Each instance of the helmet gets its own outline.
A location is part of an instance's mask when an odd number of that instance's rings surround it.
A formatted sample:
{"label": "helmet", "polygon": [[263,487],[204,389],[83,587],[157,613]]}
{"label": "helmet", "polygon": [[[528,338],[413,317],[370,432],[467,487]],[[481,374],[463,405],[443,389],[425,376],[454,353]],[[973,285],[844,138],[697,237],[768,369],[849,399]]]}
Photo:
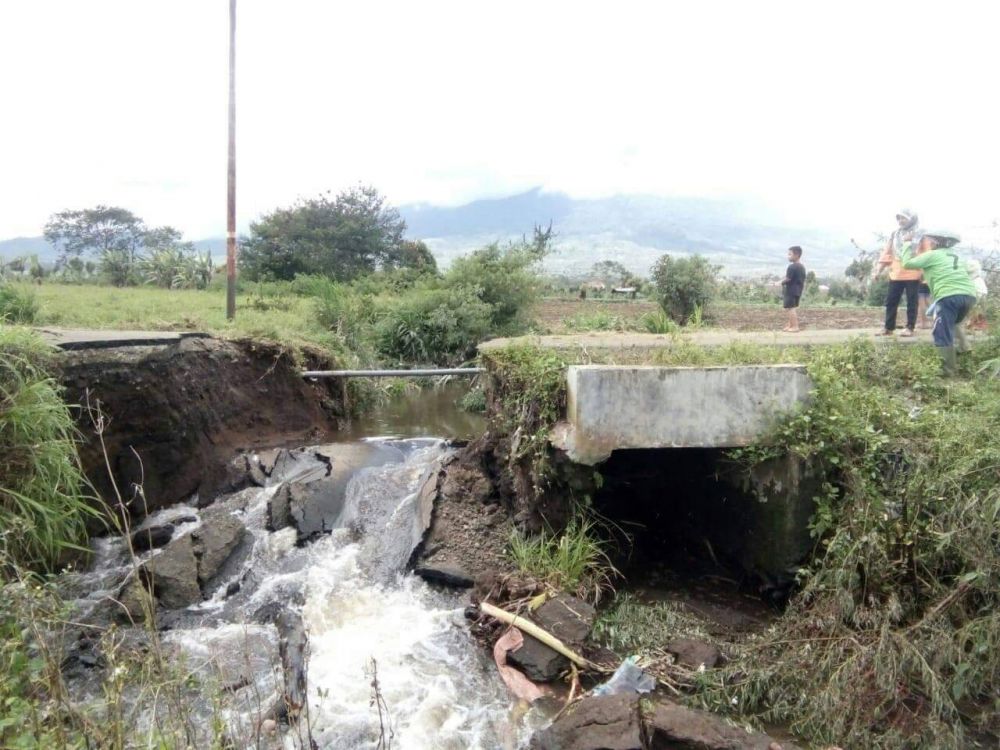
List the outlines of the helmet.
{"label": "helmet", "polygon": [[918,217],[916,213],[909,209],[905,208],[896,213],[896,219],[902,218],[906,220],[904,226],[907,228],[911,228],[917,223]]}
{"label": "helmet", "polygon": [[959,234],[949,230],[937,229],[935,230],[925,230],[920,234],[924,237],[928,237],[934,240],[936,245],[939,247],[949,248],[959,243],[962,240]]}

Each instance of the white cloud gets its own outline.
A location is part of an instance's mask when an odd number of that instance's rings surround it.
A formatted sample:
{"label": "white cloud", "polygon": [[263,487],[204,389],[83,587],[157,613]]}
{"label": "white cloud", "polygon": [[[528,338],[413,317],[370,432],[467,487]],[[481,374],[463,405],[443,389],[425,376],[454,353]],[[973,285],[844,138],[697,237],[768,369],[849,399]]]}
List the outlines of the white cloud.
{"label": "white cloud", "polygon": [[[1000,213],[1000,147],[993,38],[1000,11],[984,3],[596,2],[330,2],[239,0],[238,133],[240,223],[296,198],[362,181],[375,184],[397,203],[421,200],[454,203],[540,184],[583,197],[625,192],[748,195],[772,205],[788,223],[846,227],[859,232],[883,226],[900,204],[916,206],[930,223],[962,227],[986,224]],[[127,205],[152,223],[174,223],[192,236],[220,235],[224,227],[227,7],[225,0],[175,0],[171,3],[53,0],[0,5],[0,237],[37,233],[50,212],[103,202]]]}

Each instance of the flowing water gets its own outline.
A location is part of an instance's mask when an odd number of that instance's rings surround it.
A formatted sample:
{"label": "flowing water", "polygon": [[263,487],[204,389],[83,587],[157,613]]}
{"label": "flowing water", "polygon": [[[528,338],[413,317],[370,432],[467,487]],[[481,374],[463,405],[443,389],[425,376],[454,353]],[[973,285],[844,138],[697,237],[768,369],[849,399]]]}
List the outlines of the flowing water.
{"label": "flowing water", "polygon": [[[318,748],[376,748],[384,738],[399,750],[522,748],[532,723],[513,718],[512,703],[491,662],[470,637],[462,615],[468,596],[432,588],[404,569],[419,536],[419,491],[429,472],[450,450],[441,439],[378,439],[354,444],[367,458],[347,481],[343,506],[333,532],[299,545],[293,527],[271,532],[266,529],[267,507],[289,471],[275,469],[267,485],[220,498],[212,507],[234,514],[248,529],[241,549],[223,569],[224,578],[208,600],[169,614],[165,643],[187,660],[224,661],[234,642],[249,653],[238,660],[232,693],[253,691],[254,700],[227,713],[231,726],[259,727],[261,696],[282,691],[274,666],[279,638],[273,624],[262,624],[260,613],[274,608],[298,612],[307,635],[307,710],[297,726],[272,737],[273,747],[309,747],[308,733]],[[96,561],[89,572],[66,576],[65,590],[85,613],[113,594],[132,568],[123,538],[106,538],[95,541]],[[190,506],[178,506],[152,515],[145,524],[179,523],[175,537],[202,524],[199,512]],[[209,706],[196,705],[191,713],[209,720]],[[153,725],[148,713],[136,726]],[[377,675],[378,694],[371,684]],[[243,745],[256,746],[248,737]],[[263,669],[252,665],[262,659]]]}

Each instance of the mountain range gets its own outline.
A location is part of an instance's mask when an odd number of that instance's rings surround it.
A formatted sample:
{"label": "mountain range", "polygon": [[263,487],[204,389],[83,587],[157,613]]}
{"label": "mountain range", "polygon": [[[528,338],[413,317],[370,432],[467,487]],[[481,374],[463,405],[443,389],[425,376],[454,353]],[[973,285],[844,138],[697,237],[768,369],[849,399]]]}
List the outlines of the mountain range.
{"label": "mountain range", "polygon": [[[595,199],[579,199],[535,189],[517,195],[479,200],[453,207],[413,204],[400,206],[409,238],[425,240],[443,268],[456,257],[495,241],[511,241],[532,233],[534,226],[552,226],[555,233],[554,250],[545,262],[547,272],[581,277],[598,261],[613,259],[638,275],[646,275],[657,258],[665,253],[705,255],[731,277],[783,272],[787,246],[800,245],[806,249],[806,266],[820,274],[839,275],[855,254],[847,237],[825,229],[785,227],[769,219],[765,210],[737,200],[624,195]],[[0,258],[37,254],[42,262],[54,262],[56,253],[41,236],[0,240]],[[226,253],[224,237],[199,239],[195,244],[201,251],[209,250],[217,260]]]}

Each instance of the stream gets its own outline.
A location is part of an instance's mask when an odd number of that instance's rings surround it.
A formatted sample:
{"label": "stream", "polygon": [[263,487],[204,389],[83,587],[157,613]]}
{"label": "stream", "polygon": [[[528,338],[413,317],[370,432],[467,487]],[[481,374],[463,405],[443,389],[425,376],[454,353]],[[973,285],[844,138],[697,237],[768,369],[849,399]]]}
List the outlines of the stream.
{"label": "stream", "polygon": [[[208,518],[222,516],[246,529],[214,577],[202,584],[204,600],[166,611],[159,620],[160,636],[169,661],[185,669],[183,696],[198,746],[209,741],[206,728],[223,720],[226,734],[238,747],[398,748],[402,750],[522,748],[542,718],[518,714],[491,661],[469,635],[463,615],[469,595],[431,587],[405,569],[422,534],[421,488],[451,448],[437,437],[358,437],[365,432],[414,434],[414,421],[393,422],[382,415],[341,443],[277,453],[265,483],[222,496],[200,511],[193,503],[160,510],[144,520],[141,529],[173,524],[173,536],[168,546],[142,553],[132,562],[126,536],[94,539],[94,559],[88,571],[63,575],[62,594],[73,601],[77,620],[92,619],[134,574],[137,564],[159,564],[164,572],[167,552],[183,538],[208,539]],[[288,484],[323,490],[326,532],[303,540],[301,525],[272,530],[278,501]],[[162,705],[152,705],[141,687],[125,688],[119,700],[131,717],[138,738],[164,722]],[[96,706],[107,696],[92,668],[68,670],[69,693],[78,704]],[[280,718],[290,689],[288,663],[295,665],[304,666],[305,704],[297,721]],[[295,657],[296,628],[306,633],[308,646]],[[227,699],[222,707],[204,685],[220,686]],[[127,627],[140,639],[145,630]]]}

